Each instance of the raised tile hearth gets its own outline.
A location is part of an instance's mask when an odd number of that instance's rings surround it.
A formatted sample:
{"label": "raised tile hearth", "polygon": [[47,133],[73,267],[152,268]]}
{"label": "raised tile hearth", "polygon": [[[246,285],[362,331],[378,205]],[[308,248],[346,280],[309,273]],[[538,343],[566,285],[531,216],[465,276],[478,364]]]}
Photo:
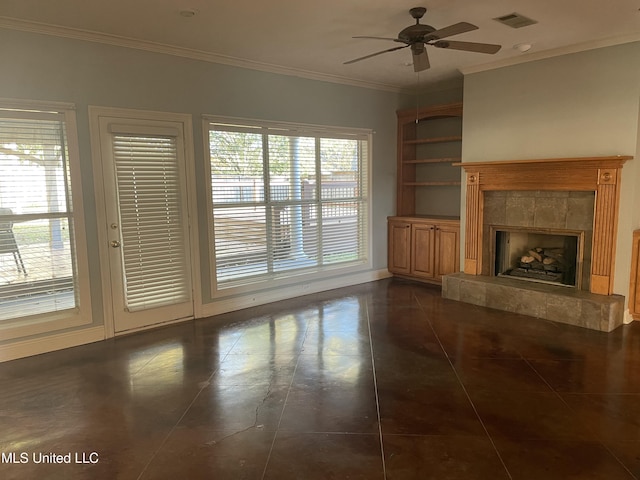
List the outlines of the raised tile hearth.
{"label": "raised tile hearth", "polygon": [[457,273],[443,277],[442,294],[444,298],[521,314],[600,331],[610,332],[624,323],[624,297],[620,295],[600,295],[568,287],[526,282],[516,279]]}

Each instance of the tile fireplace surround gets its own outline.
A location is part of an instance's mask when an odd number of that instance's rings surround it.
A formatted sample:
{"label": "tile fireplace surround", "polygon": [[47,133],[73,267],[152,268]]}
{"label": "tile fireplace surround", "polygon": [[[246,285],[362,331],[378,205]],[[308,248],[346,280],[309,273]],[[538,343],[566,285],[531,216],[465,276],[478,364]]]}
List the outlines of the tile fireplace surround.
{"label": "tile fireplace surround", "polygon": [[[445,276],[443,280],[443,296],[450,299],[533,316],[603,331],[611,331],[624,322],[624,297],[613,293],[614,265],[618,212],[620,175],[623,164],[630,156],[600,157],[459,163],[466,171],[466,207],[464,272]],[[519,279],[492,276],[490,227],[511,226],[552,228],[571,228],[570,224],[578,218],[579,211],[589,250],[581,289],[564,286],[535,283]],[[593,212],[585,212],[585,206],[593,205]]]}

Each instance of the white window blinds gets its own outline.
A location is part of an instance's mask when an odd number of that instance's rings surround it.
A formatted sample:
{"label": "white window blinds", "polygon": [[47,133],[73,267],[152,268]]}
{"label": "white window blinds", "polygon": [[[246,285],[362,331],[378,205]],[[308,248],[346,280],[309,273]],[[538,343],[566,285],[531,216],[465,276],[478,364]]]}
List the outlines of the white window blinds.
{"label": "white window blinds", "polygon": [[171,136],[113,133],[113,150],[116,172],[117,191],[119,206],[125,282],[125,298],[126,308],[131,311],[176,304],[189,300],[190,294],[187,282],[187,257],[184,245],[184,220],[182,216],[181,191],[176,138]]}
{"label": "white window blinds", "polygon": [[78,306],[73,213],[71,205],[71,188],[64,114],[21,111],[0,111],[0,321],[74,309]]}
{"label": "white window blinds", "polygon": [[321,131],[288,128],[280,126],[250,125],[209,122],[209,139],[215,266],[215,282],[218,290],[333,268],[363,264],[367,261],[368,243],[368,154],[369,136],[361,132]]}

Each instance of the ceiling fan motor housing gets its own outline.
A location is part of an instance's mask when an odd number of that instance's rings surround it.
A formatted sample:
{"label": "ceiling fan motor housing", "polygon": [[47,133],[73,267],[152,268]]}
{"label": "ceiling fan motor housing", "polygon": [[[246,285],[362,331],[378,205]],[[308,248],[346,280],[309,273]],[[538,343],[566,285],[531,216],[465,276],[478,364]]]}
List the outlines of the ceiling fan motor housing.
{"label": "ceiling fan motor housing", "polygon": [[429,25],[421,24],[417,24],[404,28],[398,35],[398,39],[406,43],[410,44],[427,40],[426,36],[437,29]]}

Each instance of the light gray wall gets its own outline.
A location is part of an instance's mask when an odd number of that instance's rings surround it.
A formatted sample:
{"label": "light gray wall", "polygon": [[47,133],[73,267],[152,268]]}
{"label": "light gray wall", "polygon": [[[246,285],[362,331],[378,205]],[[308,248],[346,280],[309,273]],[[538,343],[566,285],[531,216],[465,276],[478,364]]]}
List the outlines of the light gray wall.
{"label": "light gray wall", "polygon": [[[402,97],[398,94],[267,73],[113,46],[10,30],[0,28],[0,97],[22,99],[71,102],[76,105],[78,124],[88,243],[89,251],[97,251],[98,244],[87,107],[91,105],[187,113],[193,115],[196,170],[202,173],[204,161],[201,114],[211,114],[289,122],[373,129],[372,196],[373,270],[386,269],[386,217],[394,213],[395,205],[396,138],[396,111]],[[203,266],[202,291],[205,303],[210,302],[210,281],[206,264],[209,260],[206,239],[206,193],[203,175],[198,175],[197,192],[200,206],[198,216],[201,239],[201,255]],[[90,255],[90,272],[95,324],[103,322],[98,255]]]}
{"label": "light gray wall", "polygon": [[[629,155],[640,157],[639,138],[640,80],[640,42],[598,49],[467,75],[464,84],[463,162],[524,159],[535,158]],[[622,179],[614,287],[615,293],[628,295],[632,230],[640,226],[639,199],[636,185],[640,185],[640,158],[626,162],[622,172]],[[465,198],[463,188],[461,206],[463,226]]]}
{"label": "light gray wall", "polygon": [[450,79],[432,84],[416,85],[416,88],[408,90],[406,94],[401,97],[399,109],[403,110],[434,105],[439,105],[463,101],[463,78],[457,75]]}

